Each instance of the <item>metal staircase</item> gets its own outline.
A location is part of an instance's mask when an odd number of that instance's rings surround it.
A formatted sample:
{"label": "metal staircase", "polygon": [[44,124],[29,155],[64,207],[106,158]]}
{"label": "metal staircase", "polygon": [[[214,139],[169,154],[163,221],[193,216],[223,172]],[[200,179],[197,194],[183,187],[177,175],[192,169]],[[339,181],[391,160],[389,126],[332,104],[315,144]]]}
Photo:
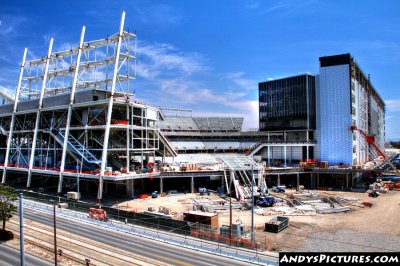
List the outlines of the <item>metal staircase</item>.
{"label": "metal staircase", "polygon": [[[67,152],[75,159],[80,162],[84,163],[85,167],[88,168],[92,168],[94,163],[95,164],[100,164],[101,161],[96,158],[90,151],[75,138],[71,135],[68,136],[67,145]],[[56,129],[51,129],[49,132],[60,145],[64,145],[64,139],[65,137],[62,132]]]}

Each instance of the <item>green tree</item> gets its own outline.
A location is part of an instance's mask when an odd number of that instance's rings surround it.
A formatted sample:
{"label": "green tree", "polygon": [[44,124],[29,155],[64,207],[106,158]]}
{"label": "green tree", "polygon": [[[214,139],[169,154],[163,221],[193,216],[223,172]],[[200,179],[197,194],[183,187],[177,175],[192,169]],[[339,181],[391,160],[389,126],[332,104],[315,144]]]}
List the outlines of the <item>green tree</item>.
{"label": "green tree", "polygon": [[6,221],[7,221],[12,217],[12,213],[17,210],[17,206],[14,203],[17,199],[18,198],[16,193],[15,193],[13,188],[9,186],[4,184],[0,184],[0,219],[2,222],[2,231],[5,231],[6,225]]}

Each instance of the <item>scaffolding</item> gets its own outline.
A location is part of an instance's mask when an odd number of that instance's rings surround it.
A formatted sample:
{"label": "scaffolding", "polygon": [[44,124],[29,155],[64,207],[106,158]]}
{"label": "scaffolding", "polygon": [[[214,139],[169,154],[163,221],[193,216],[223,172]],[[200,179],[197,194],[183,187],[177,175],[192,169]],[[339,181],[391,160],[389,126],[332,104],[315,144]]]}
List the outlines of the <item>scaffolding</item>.
{"label": "scaffolding", "polygon": [[[137,174],[132,163],[135,158],[140,158],[141,168],[144,168],[143,161],[149,161],[148,157],[163,154],[176,155],[166,139],[161,135],[158,126],[160,115],[158,109],[134,100],[135,93],[131,83],[136,79],[136,34],[124,30],[125,12],[122,12],[119,32],[104,39],[84,42],[85,27],[82,28],[78,46],[65,51],[52,51],[53,41],[51,37],[47,55],[43,58],[26,61],[27,50],[25,47],[19,77],[13,103],[0,106],[0,170],[3,170],[1,183],[6,183],[8,170],[27,172],[26,188],[30,187],[33,173],[58,176],[58,193],[62,193],[64,176],[78,176],[98,180],[98,200],[102,199],[104,180],[116,181],[120,178],[114,172],[122,172],[125,179],[143,177],[147,174]],[[161,140],[164,149],[159,149]]]}

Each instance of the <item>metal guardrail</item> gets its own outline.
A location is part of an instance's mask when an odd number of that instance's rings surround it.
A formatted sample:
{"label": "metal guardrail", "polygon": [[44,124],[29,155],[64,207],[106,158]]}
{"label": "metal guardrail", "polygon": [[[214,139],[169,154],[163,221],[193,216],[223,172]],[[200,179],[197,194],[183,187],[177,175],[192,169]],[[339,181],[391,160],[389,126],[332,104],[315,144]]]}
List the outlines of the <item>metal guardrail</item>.
{"label": "metal guardrail", "polygon": [[[67,209],[57,209],[57,215],[76,220],[84,223],[98,226],[146,238],[159,241],[181,247],[226,257],[259,265],[277,265],[277,258],[268,257],[265,253],[260,253],[258,250],[250,251],[235,247],[231,247],[205,240],[192,238],[185,235],[184,236],[166,232],[132,224],[128,224],[110,219],[109,222],[104,222],[88,218],[87,214],[76,211],[72,211]],[[51,214],[53,214],[53,206],[28,200],[24,200],[24,207]]]}

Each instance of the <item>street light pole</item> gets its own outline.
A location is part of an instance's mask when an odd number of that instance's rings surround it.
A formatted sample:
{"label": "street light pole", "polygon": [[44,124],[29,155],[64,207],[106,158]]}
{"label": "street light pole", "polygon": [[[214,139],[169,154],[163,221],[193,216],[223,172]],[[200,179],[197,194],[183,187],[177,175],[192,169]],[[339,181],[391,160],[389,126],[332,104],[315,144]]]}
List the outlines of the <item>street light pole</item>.
{"label": "street light pole", "polygon": [[229,186],[230,200],[230,234],[229,232],[230,247],[232,244],[232,190],[231,190],[233,178],[234,178],[234,173],[232,169],[230,171],[230,182]]}
{"label": "street light pole", "polygon": [[53,206],[54,212],[54,248],[55,262],[55,266],[59,265],[58,264],[57,247],[56,229],[56,205]]}
{"label": "street light pole", "polygon": [[251,238],[252,242],[255,242],[254,224],[254,171],[253,167],[254,167],[252,164],[251,172],[252,176],[251,183],[251,189],[252,199],[251,197],[252,203],[251,221]]}
{"label": "street light pole", "polygon": [[19,212],[20,218],[20,265],[23,266],[25,265],[24,246],[24,225],[23,206],[23,193],[20,193],[19,196],[19,200],[20,214]]}

